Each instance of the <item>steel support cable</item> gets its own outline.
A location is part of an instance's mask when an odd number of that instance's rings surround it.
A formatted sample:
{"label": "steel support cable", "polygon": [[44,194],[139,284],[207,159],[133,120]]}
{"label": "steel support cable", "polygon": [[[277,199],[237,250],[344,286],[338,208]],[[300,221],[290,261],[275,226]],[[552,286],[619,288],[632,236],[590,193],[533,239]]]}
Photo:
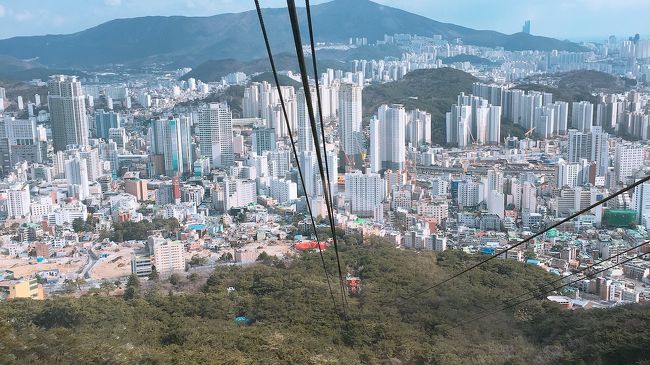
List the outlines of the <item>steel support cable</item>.
{"label": "steel support cable", "polygon": [[[510,305],[506,306],[476,317],[472,318],[468,321],[464,321],[457,325],[448,329],[451,330],[464,326],[465,324],[480,320],[505,310],[509,309],[527,302],[537,298],[537,296],[533,296],[533,297],[525,299]],[[588,274],[584,277],[589,278],[615,267],[623,264],[646,255],[646,253],[643,253],[614,264],[605,268],[596,271]],[[583,279],[584,278],[579,278],[541,293],[537,295],[540,296],[553,292],[562,288],[573,284]]]}
{"label": "steel support cable", "polygon": [[[294,158],[298,169],[299,175],[303,189],[306,191],[304,179],[297,152],[295,145],[295,141],[292,132],[278,76],[273,56],[260,5],[258,0],[254,0],[268,56],[270,62],[275,83],[277,88],[282,110],[290,141]],[[308,198],[306,202],[318,248],[323,269],[325,273],[332,302],[336,313],[340,315],[333,291],[328,270],[325,262],[320,240],[318,236],[317,227],[312,212],[312,208]]]}
{"label": "steel support cable", "polygon": [[581,210],[537,233],[491,256],[465,269],[435,284],[424,289],[419,290],[403,299],[410,299],[425,293],[458,277],[494,259],[499,256],[508,252],[542,235],[552,229],[572,220],[577,217],[622,194],[650,180],[650,174],[632,184]]}
{"label": "steel support cable", "polygon": [[312,20],[309,0],[305,0],[306,12],[307,17],[312,61],[314,75],[318,109],[320,121],[321,137],[323,141],[323,150],[325,162],[325,171],[327,175],[327,179],[328,189],[330,193],[329,198],[333,205],[333,200],[331,194],[331,188],[329,164],[327,157],[327,152],[325,139],[324,122],[319,81],[319,76],[316,59],[315,46],[313,33]]}
{"label": "steel support cable", "polygon": [[[297,12],[294,0],[287,0],[287,6],[293,33],[294,43],[299,64],[301,77],[311,128],[313,140],[315,146],[320,146],[318,134],[313,107],[303,52]],[[333,212],[330,200],[327,198],[330,194],[326,180],[330,177],[326,177],[323,167],[322,157],[318,149],[316,154],[322,183],[326,198],[325,201],[328,214],[337,264],[342,298],[345,306],[347,306],[347,299],[345,293],[345,282],[343,276],[338,249],[338,245],[335,228]]]}

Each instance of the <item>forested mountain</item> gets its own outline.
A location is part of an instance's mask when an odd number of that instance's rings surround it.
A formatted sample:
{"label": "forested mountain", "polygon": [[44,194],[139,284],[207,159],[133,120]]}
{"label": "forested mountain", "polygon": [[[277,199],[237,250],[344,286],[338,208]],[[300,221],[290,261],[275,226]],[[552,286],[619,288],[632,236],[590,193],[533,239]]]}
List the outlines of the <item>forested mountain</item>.
{"label": "forested mountain", "polygon": [[[112,20],[92,28],[71,34],[15,37],[0,41],[0,54],[22,59],[36,59],[39,63],[49,67],[68,68],[89,68],[111,64],[123,64],[138,65],[160,62],[194,66],[208,60],[236,59],[242,61],[265,57],[265,51],[256,12],[248,11],[206,17],[154,16]],[[441,22],[367,0],[335,0],[330,2],[313,6],[312,10],[316,40],[322,42],[347,42],[350,37],[367,37],[370,43],[383,38],[384,34],[406,33],[427,36],[440,35],[449,40],[461,39],[465,44],[493,47],[503,47],[507,50],[582,50],[580,46],[575,43],[521,33],[509,35],[489,30],[478,30]],[[280,53],[292,50],[291,34],[286,9],[277,8],[264,10],[265,19],[274,51]],[[306,31],[306,19],[303,7],[299,11],[302,26]],[[343,54],[339,54],[340,59],[350,58]]]}

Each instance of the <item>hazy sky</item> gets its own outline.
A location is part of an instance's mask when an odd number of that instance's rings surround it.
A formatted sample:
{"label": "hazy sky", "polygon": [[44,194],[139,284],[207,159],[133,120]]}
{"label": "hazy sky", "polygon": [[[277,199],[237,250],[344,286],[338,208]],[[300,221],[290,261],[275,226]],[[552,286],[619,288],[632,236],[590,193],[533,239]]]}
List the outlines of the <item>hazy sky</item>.
{"label": "hazy sky", "polygon": [[[629,35],[636,33],[650,34],[650,25],[646,22],[650,0],[376,0],[376,2],[410,11],[437,20],[480,29],[491,29],[506,33],[520,32],[524,19],[532,20],[532,33],[566,39],[599,38],[610,34]],[[254,9],[253,0],[0,0],[0,39],[21,35],[33,35],[70,33],[85,29],[112,19],[151,15],[172,15],[205,16],[228,12],[237,12]],[[263,7],[279,7],[287,4],[285,0],[261,0]],[[326,1],[312,0],[312,5]]]}

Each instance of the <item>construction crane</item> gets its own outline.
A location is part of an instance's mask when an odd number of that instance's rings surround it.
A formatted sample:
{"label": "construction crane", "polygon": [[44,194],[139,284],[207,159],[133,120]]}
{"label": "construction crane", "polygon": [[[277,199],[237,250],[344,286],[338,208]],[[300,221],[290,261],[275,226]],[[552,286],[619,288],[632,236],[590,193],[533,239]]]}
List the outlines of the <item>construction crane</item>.
{"label": "construction crane", "polygon": [[346,161],[346,172],[351,173],[349,172],[353,172],[354,168],[354,162],[350,157],[350,155],[346,154],[344,154]]}
{"label": "construction crane", "polygon": [[527,132],[526,131],[524,135],[526,138],[530,138],[530,137],[532,133],[536,128],[537,127],[534,127],[530,128]]}

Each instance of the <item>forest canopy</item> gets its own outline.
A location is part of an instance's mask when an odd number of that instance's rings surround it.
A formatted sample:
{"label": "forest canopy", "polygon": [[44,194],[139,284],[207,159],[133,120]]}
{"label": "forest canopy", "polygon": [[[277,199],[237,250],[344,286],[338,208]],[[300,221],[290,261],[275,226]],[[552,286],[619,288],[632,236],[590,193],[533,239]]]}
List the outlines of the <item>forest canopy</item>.
{"label": "forest canopy", "polygon": [[[346,271],[359,277],[362,283],[361,294],[349,298],[348,317],[340,319],[333,307],[318,253],[306,253],[289,261],[265,260],[248,267],[225,266],[217,268],[199,291],[172,293],[129,282],[127,297],[114,297],[98,294],[76,298],[57,298],[40,301],[17,300],[0,304],[0,363],[201,364],[495,364],[647,364],[650,341],[650,305],[630,305],[607,310],[565,311],[550,302],[537,300],[479,321],[466,321],[482,311],[497,308],[505,300],[537,287],[552,277],[541,269],[508,260],[494,260],[439,288],[408,299],[409,295],[475,262],[478,258],[454,250],[439,254],[398,250],[381,238],[371,238],[364,247],[341,242],[340,252]],[[325,260],[330,274],[336,272],[333,252],[325,251]],[[339,310],[341,298],[336,296]]]}

